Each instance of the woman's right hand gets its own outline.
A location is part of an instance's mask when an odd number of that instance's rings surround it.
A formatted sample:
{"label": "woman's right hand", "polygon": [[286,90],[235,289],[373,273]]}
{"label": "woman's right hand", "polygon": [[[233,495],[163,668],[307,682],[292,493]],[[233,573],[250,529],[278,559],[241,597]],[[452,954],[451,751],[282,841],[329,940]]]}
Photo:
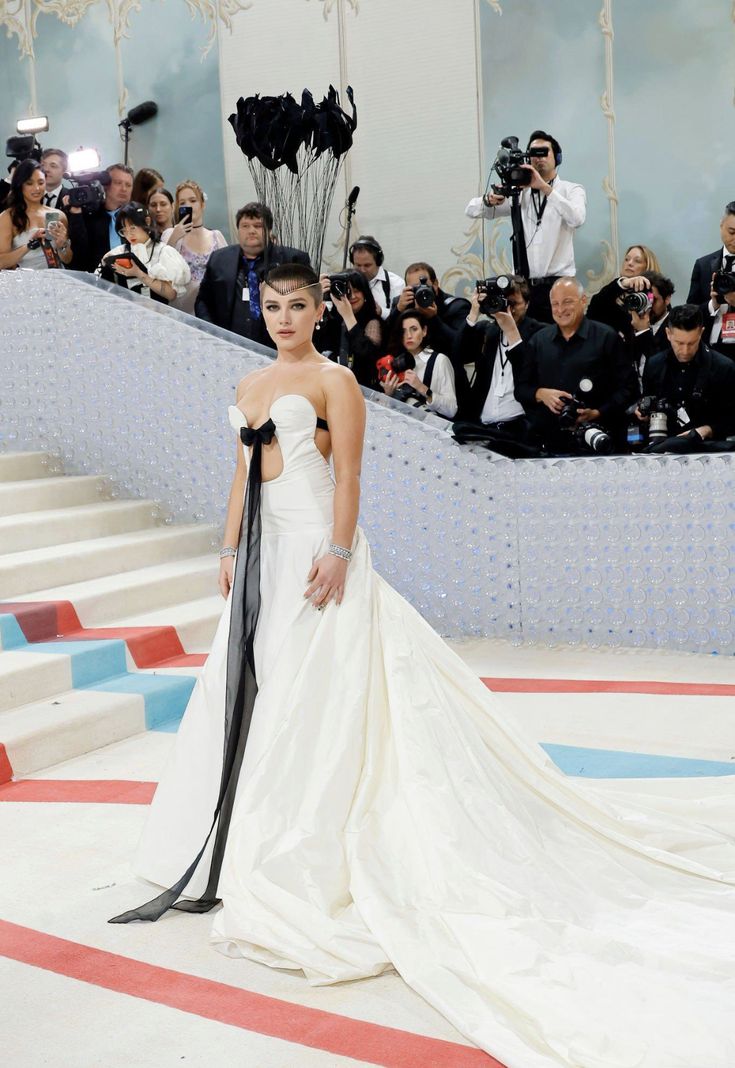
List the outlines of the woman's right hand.
{"label": "woman's right hand", "polygon": [[227,598],[233,583],[234,569],[234,557],[228,556],[220,560],[218,587],[223,598]]}
{"label": "woman's right hand", "polygon": [[382,383],[383,392],[388,396],[393,396],[397,389],[400,383],[400,380],[398,375],[391,372],[388,372]]}
{"label": "woman's right hand", "polygon": [[190,223],[187,227],[183,222],[178,222],[173,228],[168,240],[168,244],[174,244],[184,239],[187,234],[191,232],[192,227]]}

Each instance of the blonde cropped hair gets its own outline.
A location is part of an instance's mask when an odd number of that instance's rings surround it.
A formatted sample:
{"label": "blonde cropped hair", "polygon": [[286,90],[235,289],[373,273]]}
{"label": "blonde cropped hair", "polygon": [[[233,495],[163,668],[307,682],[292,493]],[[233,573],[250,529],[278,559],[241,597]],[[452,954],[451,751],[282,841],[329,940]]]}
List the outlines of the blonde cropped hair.
{"label": "blonde cropped hair", "polygon": [[206,195],[203,189],[195,180],[188,179],[181,182],[176,186],[175,193],[175,206],[178,211],[179,204],[179,197],[182,190],[189,188],[193,190],[202,205],[206,204]]}

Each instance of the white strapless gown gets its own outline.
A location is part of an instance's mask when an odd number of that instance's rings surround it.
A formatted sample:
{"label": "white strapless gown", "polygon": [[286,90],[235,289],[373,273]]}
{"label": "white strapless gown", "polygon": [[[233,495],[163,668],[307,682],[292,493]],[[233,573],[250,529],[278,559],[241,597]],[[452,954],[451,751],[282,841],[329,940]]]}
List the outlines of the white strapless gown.
{"label": "white strapless gown", "polygon": [[[329,469],[313,442],[316,414],[304,396],[286,395],[271,408],[284,463],[283,474],[262,486],[261,608],[256,640],[257,696],[219,884],[223,907],[214,916],[212,939],[223,952],[280,968],[301,969],[312,985],[374,976],[391,966],[471,1040],[511,1068],[733,1068],[735,1060],[735,802],[730,779],[722,779],[722,796],[689,802],[596,792],[593,786],[564,777],[543,753],[517,738],[498,701],[409,605],[373,571],[366,539],[358,530],[343,603],[318,613],[303,599],[307,573],[330,540],[333,486]],[[215,807],[222,763],[228,604],[178,734],[175,751],[157,791],[134,866],[139,876],[166,887],[176,882],[202,847]],[[204,891],[209,850],[189,886],[191,897]],[[238,408],[229,409],[235,430],[246,423]]]}

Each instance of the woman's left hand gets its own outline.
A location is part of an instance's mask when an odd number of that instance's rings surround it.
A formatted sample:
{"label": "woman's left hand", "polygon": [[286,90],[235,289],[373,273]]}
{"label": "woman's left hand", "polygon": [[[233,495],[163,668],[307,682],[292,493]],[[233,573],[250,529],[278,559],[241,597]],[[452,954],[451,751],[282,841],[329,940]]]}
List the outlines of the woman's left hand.
{"label": "woman's left hand", "polygon": [[308,585],[304,595],[306,599],[310,598],[313,606],[317,609],[321,609],[333,599],[338,606],[343,600],[348,561],[329,553],[315,561],[307,577]]}
{"label": "woman's left hand", "polygon": [[424,395],[428,392],[428,388],[423,383],[415,371],[415,370],[406,370],[404,379],[408,384],[420,394]]}
{"label": "woman's left hand", "polygon": [[115,273],[119,274],[127,278],[135,278],[142,279],[146,277],[146,273],[136,264],[133,262],[130,268],[121,266],[119,262],[114,265]]}

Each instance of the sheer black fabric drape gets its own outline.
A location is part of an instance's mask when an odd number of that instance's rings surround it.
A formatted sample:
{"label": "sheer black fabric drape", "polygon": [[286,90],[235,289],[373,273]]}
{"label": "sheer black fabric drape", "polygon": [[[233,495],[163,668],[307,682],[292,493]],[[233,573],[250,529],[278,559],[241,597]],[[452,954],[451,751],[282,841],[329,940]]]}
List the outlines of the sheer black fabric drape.
{"label": "sheer black fabric drape", "polygon": [[[155,921],[169,909],[198,913],[210,911],[219,901],[216,894],[243,757],[257,692],[254,657],[254,641],[260,607],[260,550],[261,528],[260,503],[262,480],[262,446],[272,441],[277,428],[270,419],[258,429],[243,427],[239,433],[246,447],[252,446],[239,546],[233,581],[227,665],[223,763],[220,787],[211,827],[200,850],[180,879],[172,886],[150,901],[110,919],[109,923],[125,923],[135,920]],[[201,897],[195,900],[179,900],[202,857],[213,832],[215,836],[207,887]]]}

